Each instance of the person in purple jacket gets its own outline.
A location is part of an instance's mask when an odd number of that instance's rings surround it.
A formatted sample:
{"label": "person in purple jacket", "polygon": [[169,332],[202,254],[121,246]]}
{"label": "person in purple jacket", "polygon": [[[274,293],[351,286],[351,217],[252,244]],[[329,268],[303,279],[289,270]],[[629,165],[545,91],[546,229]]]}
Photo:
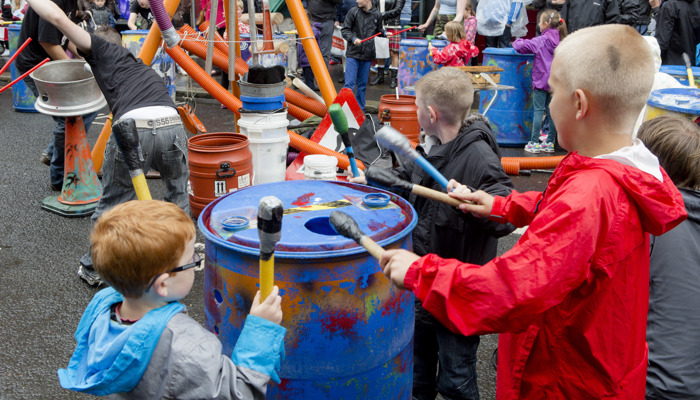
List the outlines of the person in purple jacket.
{"label": "person in purple jacket", "polygon": [[[557,11],[553,10],[546,10],[541,12],[538,25],[541,35],[531,39],[518,39],[512,44],[515,51],[521,54],[535,54],[532,72],[534,114],[530,141],[525,147],[525,151],[533,153],[545,152],[550,153],[554,152],[554,143],[557,134],[555,126],[551,121],[549,105],[551,99],[550,88],[548,82],[555,49],[567,34],[566,24]],[[546,117],[549,121],[549,132],[544,143],[539,143],[539,134],[543,124],[543,118],[546,110]]]}

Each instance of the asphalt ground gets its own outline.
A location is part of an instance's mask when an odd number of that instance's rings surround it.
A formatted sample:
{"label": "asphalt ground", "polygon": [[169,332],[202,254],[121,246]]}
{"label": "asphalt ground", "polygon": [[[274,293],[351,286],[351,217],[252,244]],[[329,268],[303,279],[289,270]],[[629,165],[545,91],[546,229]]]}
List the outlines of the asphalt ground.
{"label": "asphalt ground", "polygon": [[[41,210],[41,202],[47,196],[57,194],[50,189],[47,167],[39,162],[39,156],[51,139],[54,122],[48,115],[14,112],[10,90],[0,95],[0,239],[0,370],[0,399],[78,399],[90,397],[61,389],[55,371],[66,366],[75,346],[73,334],[84,309],[96,291],[76,275],[79,257],[87,250],[91,225],[89,218],[66,218]],[[496,347],[497,335],[482,336],[478,362],[479,383],[482,400],[494,399],[496,374],[491,360]],[[223,109],[212,98],[197,98],[197,115],[210,131],[231,131],[233,127],[233,113]],[[203,303],[203,275],[198,274],[190,294],[183,299],[192,317],[203,324],[205,318]],[[534,172],[529,176],[513,176],[517,191],[543,190],[550,175],[546,172]],[[368,88],[368,107],[379,105],[379,95],[393,92],[387,83],[383,86]],[[87,134],[90,145],[94,144],[109,111],[104,108]],[[501,240],[499,255],[511,248],[521,235],[514,233]],[[149,179],[148,184],[154,198],[162,198],[162,183],[156,179]],[[529,156],[521,149],[503,148],[504,156]],[[335,83],[342,72],[339,66],[331,66],[331,72]],[[187,80],[184,76],[178,86],[181,94],[187,90]],[[4,74],[0,79],[0,85],[4,85],[9,78]],[[190,93],[197,89],[193,84]],[[0,58],[0,66],[6,61]]]}

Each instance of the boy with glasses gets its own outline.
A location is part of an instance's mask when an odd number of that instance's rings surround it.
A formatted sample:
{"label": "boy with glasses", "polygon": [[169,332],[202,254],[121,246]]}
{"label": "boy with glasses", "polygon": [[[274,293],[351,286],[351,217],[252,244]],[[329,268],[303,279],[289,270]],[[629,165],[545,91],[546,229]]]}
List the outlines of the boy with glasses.
{"label": "boy with glasses", "polygon": [[94,264],[101,277],[112,286],[97,293],[84,312],[76,332],[77,347],[67,368],[57,371],[62,388],[97,395],[113,395],[117,398],[146,399],[154,398],[241,399],[264,398],[269,378],[279,383],[278,373],[284,353],[285,328],[279,325],[282,319],[281,302],[277,286],[262,304],[259,291],[255,296],[250,313],[231,357],[222,354],[222,346],[218,339],[185,313],[185,306],[177,301],[188,295],[194,280],[194,271],[203,269],[202,259],[194,252],[195,227],[185,212],[174,204],[155,200],[125,202],[104,213],[95,225],[91,238]]}

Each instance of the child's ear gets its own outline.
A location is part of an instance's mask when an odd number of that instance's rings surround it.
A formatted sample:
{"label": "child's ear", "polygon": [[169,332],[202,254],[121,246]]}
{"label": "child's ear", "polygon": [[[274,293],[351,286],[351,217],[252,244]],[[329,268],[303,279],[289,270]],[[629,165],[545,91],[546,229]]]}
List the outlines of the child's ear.
{"label": "child's ear", "polygon": [[430,121],[431,123],[435,123],[437,121],[438,115],[439,115],[437,109],[432,106],[428,106],[427,108],[429,112],[430,117]]}
{"label": "child's ear", "polygon": [[163,273],[157,277],[153,284],[153,288],[156,294],[162,297],[168,297],[168,286],[166,280],[171,276],[167,273]]}
{"label": "child's ear", "polygon": [[588,95],[585,91],[581,89],[577,89],[574,93],[575,104],[576,110],[576,119],[580,120],[588,114],[590,106],[590,99]]}

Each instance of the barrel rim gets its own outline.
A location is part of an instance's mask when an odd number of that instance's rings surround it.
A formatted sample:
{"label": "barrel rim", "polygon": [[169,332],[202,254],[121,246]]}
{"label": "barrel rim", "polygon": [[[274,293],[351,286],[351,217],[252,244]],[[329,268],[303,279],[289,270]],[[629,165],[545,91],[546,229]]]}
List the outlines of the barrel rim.
{"label": "barrel rim", "polygon": [[[198,228],[205,238],[217,245],[244,254],[251,256],[259,256],[260,249],[245,246],[227,241],[213,233],[205,224],[204,219],[208,219],[212,210],[219,202],[236,193],[262,186],[279,184],[281,182],[273,182],[257,185],[249,186],[227,194],[217,199],[209,204],[201,211],[197,220],[197,224]],[[279,251],[275,250],[275,257],[283,259],[295,259],[304,260],[324,258],[340,258],[364,253],[368,252],[363,247],[355,243],[354,247],[340,249],[302,252],[296,251]],[[390,237],[377,241],[377,244],[384,247],[402,240],[408,235],[410,235],[417,223],[418,217],[416,212],[412,205],[408,201],[393,193],[377,188],[370,188],[374,191],[387,193],[392,199],[397,199],[408,207],[412,212],[413,219],[400,231]],[[340,181],[328,181],[332,184],[336,184],[359,187],[367,187],[363,185]]]}

